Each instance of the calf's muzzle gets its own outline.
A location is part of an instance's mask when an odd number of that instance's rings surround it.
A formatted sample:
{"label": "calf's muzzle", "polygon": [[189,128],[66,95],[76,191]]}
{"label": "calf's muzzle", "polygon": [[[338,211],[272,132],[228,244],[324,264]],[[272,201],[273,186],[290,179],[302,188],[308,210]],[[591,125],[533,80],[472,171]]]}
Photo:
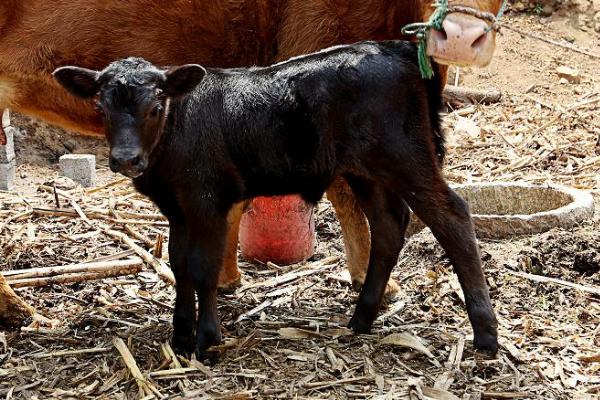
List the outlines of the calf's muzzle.
{"label": "calf's muzzle", "polygon": [[143,158],[141,150],[129,148],[114,148],[111,150],[109,163],[111,171],[122,174],[128,177],[133,178],[139,177],[144,172],[147,163]]}

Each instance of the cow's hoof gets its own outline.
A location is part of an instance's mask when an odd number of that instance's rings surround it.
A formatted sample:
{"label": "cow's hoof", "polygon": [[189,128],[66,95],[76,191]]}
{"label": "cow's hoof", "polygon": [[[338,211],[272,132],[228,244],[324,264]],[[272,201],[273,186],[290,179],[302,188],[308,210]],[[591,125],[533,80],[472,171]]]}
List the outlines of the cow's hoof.
{"label": "cow's hoof", "polygon": [[389,302],[394,301],[397,297],[400,291],[400,287],[391,277],[389,281],[388,281],[384,295],[384,299]]}
{"label": "cow's hoof", "polygon": [[352,279],[352,287],[354,291],[360,293],[360,292],[362,289],[364,282],[364,277],[361,279]]}
{"label": "cow's hoof", "polygon": [[228,294],[234,293],[236,289],[242,286],[243,281],[241,275],[238,275],[237,277],[233,279],[226,282],[219,282],[218,291],[219,293]]}
{"label": "cow's hoof", "polygon": [[235,292],[238,288],[242,286],[244,282],[243,281],[240,275],[237,279],[232,281],[225,284],[220,284],[218,288],[218,293],[223,294],[231,294]]}
{"label": "cow's hoof", "polygon": [[[384,300],[390,302],[395,300],[400,290],[400,287],[391,277],[386,286],[386,289],[384,295]],[[363,280],[355,279],[352,280],[352,286],[353,290],[360,293],[362,289],[364,282],[364,277]]]}

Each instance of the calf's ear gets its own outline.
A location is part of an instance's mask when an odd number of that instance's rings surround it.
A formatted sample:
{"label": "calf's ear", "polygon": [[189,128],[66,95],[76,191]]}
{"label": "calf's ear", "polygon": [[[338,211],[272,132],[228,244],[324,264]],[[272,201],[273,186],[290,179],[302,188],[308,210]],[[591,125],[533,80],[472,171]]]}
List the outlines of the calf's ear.
{"label": "calf's ear", "polygon": [[96,95],[100,87],[98,79],[99,75],[99,72],[83,68],[71,66],[67,66],[56,69],[52,74],[59,84],[72,94],[81,98],[88,98]]}
{"label": "calf's ear", "polygon": [[192,91],[202,80],[206,74],[206,70],[202,66],[195,64],[185,64],[187,65],[178,66],[166,71],[166,79],[164,87],[165,94],[171,97],[175,97],[184,95]]}

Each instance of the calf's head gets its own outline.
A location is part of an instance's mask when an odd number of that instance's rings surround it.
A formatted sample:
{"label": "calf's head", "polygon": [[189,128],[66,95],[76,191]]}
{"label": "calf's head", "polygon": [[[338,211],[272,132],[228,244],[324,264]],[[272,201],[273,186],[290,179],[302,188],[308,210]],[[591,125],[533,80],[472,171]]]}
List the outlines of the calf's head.
{"label": "calf's head", "polygon": [[[484,67],[489,64],[494,54],[496,31],[491,29],[492,21],[481,16],[497,16],[502,4],[502,0],[449,0],[450,11],[442,23],[442,29],[438,30],[432,29],[429,33],[427,40],[427,54],[439,63],[449,65]],[[434,10],[430,0],[422,0],[424,8],[424,22],[428,19]],[[460,7],[468,10],[461,13]],[[472,15],[476,10],[480,16]],[[456,11],[451,11],[454,6]]]}
{"label": "calf's head", "polygon": [[101,72],[73,66],[59,67],[53,74],[58,83],[75,96],[82,98],[96,98],[97,109],[103,116],[106,134],[110,147],[110,167],[113,172],[119,172],[134,179],[142,174],[148,165],[150,155],[160,140],[168,113],[170,99],[179,97],[189,93],[201,82],[206,72],[204,68],[195,64],[190,64],[163,70],[140,58],[127,58],[112,63]]}

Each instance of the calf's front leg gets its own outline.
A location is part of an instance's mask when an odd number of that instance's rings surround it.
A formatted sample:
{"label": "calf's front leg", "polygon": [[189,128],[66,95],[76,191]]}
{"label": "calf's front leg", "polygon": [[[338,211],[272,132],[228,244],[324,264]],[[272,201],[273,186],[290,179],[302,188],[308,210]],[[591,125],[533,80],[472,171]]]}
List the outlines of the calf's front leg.
{"label": "calf's front leg", "polygon": [[194,352],[196,347],[194,336],[196,321],[196,302],[193,284],[188,273],[186,260],[187,246],[187,230],[184,222],[181,217],[177,218],[171,217],[170,222],[169,250],[170,264],[176,279],[176,296],[175,307],[173,317],[173,347],[177,353],[184,354],[190,354]]}
{"label": "calf's front leg", "polygon": [[220,323],[217,310],[217,290],[225,246],[227,231],[227,223],[226,216],[220,216],[215,212],[206,212],[203,218],[189,218],[187,222],[187,231],[188,235],[186,256],[187,270],[195,290],[197,298],[196,352],[201,359],[207,357],[205,350],[211,346],[219,344],[221,339]]}

